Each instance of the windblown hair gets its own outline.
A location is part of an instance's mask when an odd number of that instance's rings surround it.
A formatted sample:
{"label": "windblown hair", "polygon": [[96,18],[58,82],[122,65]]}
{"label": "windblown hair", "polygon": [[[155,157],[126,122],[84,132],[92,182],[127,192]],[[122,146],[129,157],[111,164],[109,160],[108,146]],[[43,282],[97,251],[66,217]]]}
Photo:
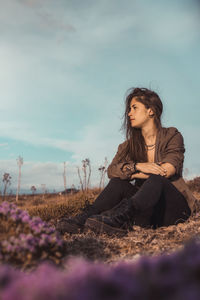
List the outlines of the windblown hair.
{"label": "windblown hair", "polygon": [[128,95],[126,96],[125,103],[125,112],[123,116],[124,121],[120,130],[125,130],[126,133],[127,145],[123,152],[121,157],[121,161],[125,160],[127,155],[129,155],[133,161],[138,162],[147,162],[147,155],[144,138],[141,132],[141,128],[135,128],[131,126],[131,122],[128,114],[130,110],[130,104],[133,97],[135,97],[139,103],[140,102],[145,105],[146,109],[151,108],[153,112],[153,116],[156,127],[159,129],[162,127],[161,122],[161,115],[163,110],[163,106],[160,98],[157,93],[153,91],[146,88],[132,88],[127,91]]}

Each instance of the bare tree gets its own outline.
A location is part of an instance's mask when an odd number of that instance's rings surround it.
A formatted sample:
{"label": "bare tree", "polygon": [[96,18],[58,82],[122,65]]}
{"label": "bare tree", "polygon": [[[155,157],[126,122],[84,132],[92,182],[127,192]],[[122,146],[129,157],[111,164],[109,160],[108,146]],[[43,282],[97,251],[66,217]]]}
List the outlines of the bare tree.
{"label": "bare tree", "polygon": [[71,186],[71,193],[72,195],[74,188],[75,190],[75,185],[73,183]]}
{"label": "bare tree", "polygon": [[36,190],[37,190],[35,186],[31,186],[31,190],[33,195],[35,194]]}
{"label": "bare tree", "polygon": [[88,179],[87,184],[87,190],[89,187],[90,181],[91,171],[91,167],[90,160],[88,159],[86,159],[86,163],[89,169]]}
{"label": "bare tree", "polygon": [[83,176],[84,180],[83,178],[84,187],[84,190],[86,190],[86,183],[87,173],[87,169],[86,171],[87,165],[86,160],[82,160],[82,164]]}
{"label": "bare tree", "polygon": [[66,162],[64,162],[64,170],[63,174],[64,184],[64,190],[66,193]]}
{"label": "bare tree", "polygon": [[41,184],[42,191],[43,195],[43,199],[44,199],[44,195],[46,192],[46,184]]}
{"label": "bare tree", "polygon": [[108,163],[107,157],[105,157],[104,164],[104,170],[102,178],[102,188],[104,188],[105,179],[105,175],[107,171],[107,167]]}
{"label": "bare tree", "polygon": [[100,190],[102,188],[104,188],[105,175],[107,171],[107,167],[106,169],[108,162],[108,161],[106,157],[105,158],[104,165],[99,167],[98,169],[100,172],[100,182],[99,186]]}
{"label": "bare tree", "polygon": [[[82,166],[83,176],[83,180],[81,177],[80,171],[79,167],[77,167],[79,179],[80,181],[82,191],[87,191],[89,186],[91,173],[91,168],[90,161],[87,157],[85,160],[82,160]],[[87,167],[89,170],[88,179],[87,177]]]}
{"label": "bare tree", "polygon": [[11,178],[12,178],[9,173],[4,173],[3,178],[3,180],[2,180],[4,184],[3,199],[5,200],[6,193],[8,185],[11,185]]}
{"label": "bare tree", "polygon": [[21,167],[23,164],[23,159],[20,155],[17,159],[17,163],[19,167],[18,183],[18,184],[16,196],[16,203],[18,200],[20,188],[21,176]]}
{"label": "bare tree", "polygon": [[80,182],[82,192],[84,190],[83,185],[82,179],[80,174],[80,170],[78,166],[77,165],[77,170]]}
{"label": "bare tree", "polygon": [[104,166],[100,166],[98,169],[100,172],[100,178],[99,189],[101,189],[102,185],[103,175],[105,167]]}

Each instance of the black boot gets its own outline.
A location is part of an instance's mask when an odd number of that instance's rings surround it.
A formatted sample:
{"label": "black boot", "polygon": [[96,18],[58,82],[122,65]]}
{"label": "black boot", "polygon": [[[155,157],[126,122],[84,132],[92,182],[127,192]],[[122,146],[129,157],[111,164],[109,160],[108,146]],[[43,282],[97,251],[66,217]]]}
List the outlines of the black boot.
{"label": "black boot", "polygon": [[125,199],[127,200],[127,204],[124,210],[115,215],[110,217],[102,215],[94,215],[88,218],[86,222],[85,223],[84,229],[87,230],[89,229],[97,233],[106,233],[110,235],[114,235],[121,236],[127,234],[128,230],[132,230],[132,227],[134,222],[134,218],[135,210],[132,203],[132,199],[131,198],[129,199]]}
{"label": "black boot", "polygon": [[65,232],[72,233],[79,233],[83,231],[84,226],[85,222],[89,216],[93,215],[96,213],[98,213],[96,209],[91,204],[87,204],[83,209],[82,207],[82,213],[81,213],[74,217],[64,217],[57,222],[56,229],[57,230],[61,233],[64,234]]}

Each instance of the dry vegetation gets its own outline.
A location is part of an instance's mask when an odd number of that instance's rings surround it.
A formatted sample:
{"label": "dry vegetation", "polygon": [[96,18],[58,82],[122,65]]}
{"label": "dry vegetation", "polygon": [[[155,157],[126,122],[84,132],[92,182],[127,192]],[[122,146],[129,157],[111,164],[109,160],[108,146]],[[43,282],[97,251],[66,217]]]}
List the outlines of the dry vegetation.
{"label": "dry vegetation", "polygon": [[[111,238],[103,234],[97,235],[91,232],[87,232],[80,234],[69,235],[68,233],[64,234],[63,238],[66,244],[66,256],[82,256],[93,261],[103,261],[109,263],[113,263],[120,260],[132,260],[137,258],[141,255],[154,255],[173,252],[182,248],[186,241],[200,234],[200,210],[195,215],[189,218],[185,223],[179,224],[176,226],[162,227],[155,230],[151,229],[145,229],[138,226],[134,226],[134,230],[130,232],[124,238]],[[27,210],[31,216],[39,216],[43,220],[55,225],[57,220],[63,216],[76,215],[87,202],[92,203],[101,191],[98,189],[91,189],[87,193],[79,192],[73,195],[44,195],[44,199],[42,195],[32,195],[19,197],[18,206],[22,209]],[[200,201],[200,177],[198,177],[188,183],[196,198]],[[10,198],[9,201],[14,202],[14,199]]]}

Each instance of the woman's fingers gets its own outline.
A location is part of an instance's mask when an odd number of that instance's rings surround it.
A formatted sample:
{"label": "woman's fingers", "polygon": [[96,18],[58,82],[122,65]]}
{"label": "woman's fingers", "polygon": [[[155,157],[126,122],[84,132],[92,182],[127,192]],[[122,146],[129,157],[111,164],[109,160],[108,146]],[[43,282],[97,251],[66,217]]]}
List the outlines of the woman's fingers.
{"label": "woman's fingers", "polygon": [[160,175],[165,176],[167,172],[163,167],[158,165],[159,164],[153,163],[139,163],[138,162],[137,167],[139,170],[140,171],[144,173],[151,173],[159,175],[160,173]]}
{"label": "woman's fingers", "polygon": [[162,172],[166,172],[166,169],[161,166],[159,166],[155,164],[156,169]]}
{"label": "woman's fingers", "polygon": [[165,169],[162,167],[155,164],[156,165],[152,166],[152,169],[156,171],[156,174],[159,174],[165,176],[167,172],[166,169]]}

